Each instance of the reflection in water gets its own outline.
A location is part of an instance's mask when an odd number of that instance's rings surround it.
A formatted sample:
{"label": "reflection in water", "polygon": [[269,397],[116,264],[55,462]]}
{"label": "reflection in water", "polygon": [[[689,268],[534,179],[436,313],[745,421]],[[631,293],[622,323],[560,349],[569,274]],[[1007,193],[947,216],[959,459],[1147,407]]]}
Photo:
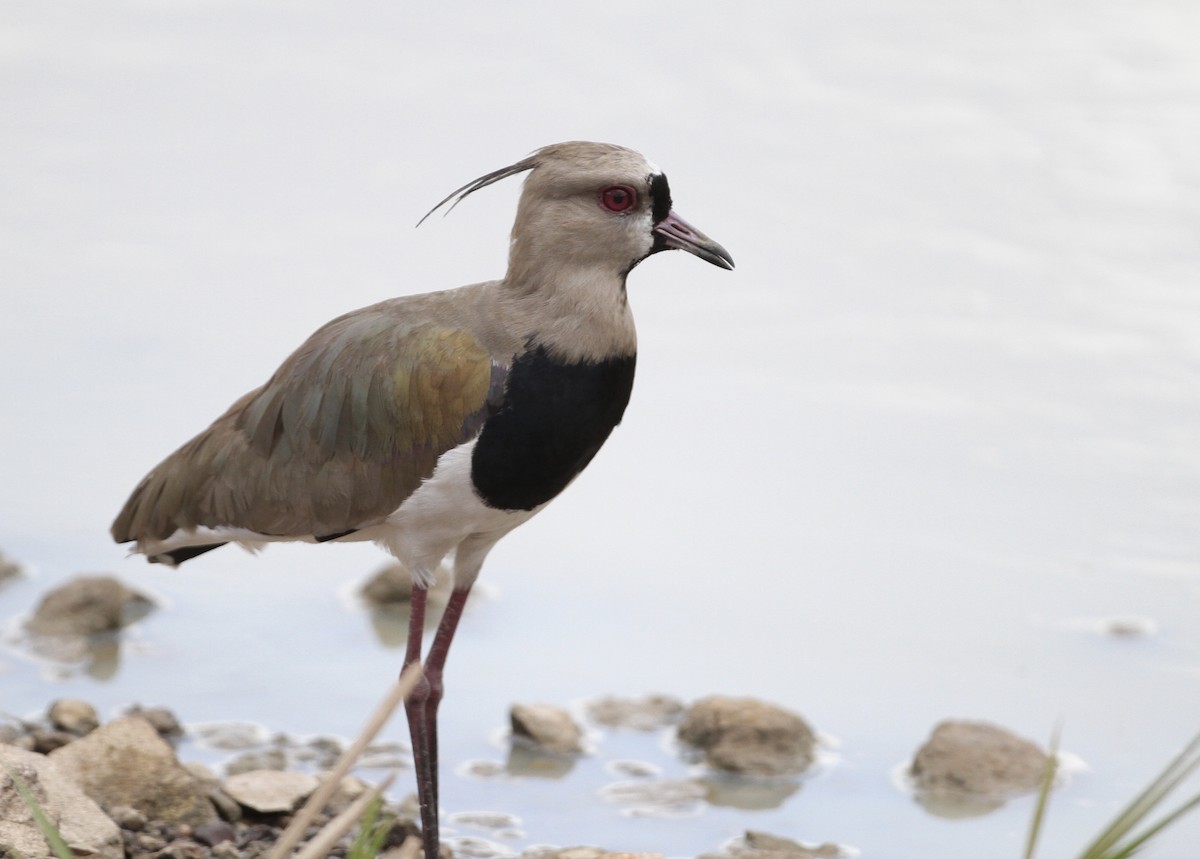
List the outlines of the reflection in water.
{"label": "reflection in water", "polygon": [[[367,607],[372,627],[380,644],[393,650],[406,647],[412,588],[412,579],[407,570],[399,564],[393,563],[377,571],[362,587],[355,590],[354,599]],[[450,575],[443,565],[434,586],[429,591],[424,629],[428,632],[435,630],[450,592]]]}
{"label": "reflection in water", "polygon": [[701,781],[692,779],[651,779],[614,782],[600,789],[600,796],[607,801],[624,806],[622,813],[634,817],[677,817],[694,816],[701,813],[707,790]]}
{"label": "reflection in water", "polygon": [[1005,800],[997,797],[939,792],[919,792],[914,795],[914,800],[933,816],[948,819],[960,819],[983,816],[1005,805]]}
{"label": "reflection in water", "polygon": [[47,673],[62,678],[82,672],[96,680],[109,681],[117,675],[120,666],[121,646],[121,634],[117,631],[86,636],[72,635],[30,635],[21,643],[23,648],[38,659],[48,662]]}
{"label": "reflection in water", "polygon": [[802,783],[798,780],[790,778],[764,778],[715,774],[703,777],[700,782],[706,789],[706,800],[710,805],[747,810],[766,810],[780,807],[787,799],[800,790]]}
{"label": "reflection in water", "polygon": [[892,783],[901,791],[910,795],[915,802],[931,815],[945,819],[963,819],[983,816],[1002,807],[1006,802],[1005,798],[987,795],[945,791],[921,791],[917,789],[910,775],[911,761],[906,761],[893,768],[891,775]]}
{"label": "reflection in water", "polygon": [[505,768],[510,775],[552,779],[560,779],[566,777],[575,766],[576,756],[558,755],[544,752],[528,744],[518,741],[510,744]]}
{"label": "reflection in water", "polygon": [[[543,700],[670,686],[690,698],[733,687],[785,705],[821,698],[821,724],[846,736],[856,767],[771,811],[710,810],[734,827],[767,826],[799,807],[831,836],[854,833],[866,855],[977,856],[1009,836],[1027,798],[958,826],[915,810],[910,793],[873,790],[941,717],[962,711],[1044,731],[1057,716],[1085,731],[1096,776],[1053,811],[1060,827],[1075,828],[1192,732],[1200,703],[1200,534],[1195,527],[1200,481],[1200,303],[1195,181],[1194,98],[1200,79],[1187,3],[1126,4],[1116,16],[1053,0],[1012,13],[1002,4],[775,3],[731,12],[720,24],[641,3],[633,29],[620,13],[563,18],[627,46],[619,65],[554,50],[553,40],[484,37],[535,31],[546,22],[509,4],[477,4],[475,38],[457,38],[454,8],[430,5],[425,27],[394,17],[283,10],[266,24],[234,3],[206,12],[214,26],[184,26],[193,12],[74,4],[79,26],[64,27],[54,4],[24,4],[19,20],[31,47],[8,58],[41,122],[5,112],[5,228],[5,297],[3,453],[0,547],[30,573],[0,586],[3,616],[30,609],[33,590],[94,566],[163,589],[178,606],[154,632],[154,659],[130,658],[111,682],[87,681],[114,661],[88,650],[64,668],[21,651],[0,677],[6,710],[28,711],[68,692],[108,702],[166,699],[183,714],[247,717],[301,731],[356,732],[403,651],[376,646],[357,611],[330,612],[331,566],[368,571],[386,558],[374,546],[274,547],[260,560],[236,554],[169,575],[109,544],[103,529],[128,484],[237,391],[257,384],[315,323],[394,293],[459,283],[504,261],[489,203],[416,233],[395,226],[464,169],[556,138],[544,126],[508,131],[514,92],[600,126],[621,117],[619,138],[710,184],[708,224],[748,259],[738,286],[661,256],[631,284],[645,350],[629,416],[572,494],[501,548],[481,585],[503,583],[507,597],[460,631],[456,700],[499,713],[513,698],[511,670],[545,658],[547,641],[569,645],[574,670],[537,684]],[[587,808],[599,786],[586,759],[567,778],[503,792],[537,841],[563,829],[561,807]],[[632,824],[610,805],[603,821],[570,820],[577,840],[634,842],[633,826],[668,856],[698,855],[715,847],[714,826]],[[695,71],[673,81],[679,126],[607,95],[636,87],[666,62]],[[153,81],[171,44],[171,89],[212,113],[198,138],[195,113],[162,99],[130,100],[129,76]],[[477,757],[482,728],[470,712],[440,738],[445,761]],[[430,62],[476,82],[465,104],[455,88],[393,86]],[[264,67],[253,51],[221,52],[221,38],[230,31],[286,49],[296,61]],[[649,737],[606,738],[678,778],[684,765]],[[1193,855],[1200,819],[1182,823],[1171,855]],[[502,750],[472,770],[463,791],[488,772],[509,781]],[[385,646],[402,649],[404,614],[377,623]],[[704,60],[732,44],[744,47],[733,65]],[[488,141],[461,132],[479,127],[507,129]],[[281,88],[299,95],[284,113],[274,109]],[[228,76],[240,82],[233,100],[219,86]],[[1078,630],[1067,618],[1110,619]],[[456,34],[430,51],[428,33]],[[563,805],[534,801],[543,786]]]}
{"label": "reflection in water", "polygon": [[[369,610],[370,623],[379,643],[385,647],[393,649],[405,647],[407,639],[407,631],[410,614],[408,605],[401,606],[372,606]],[[430,629],[431,623],[427,618],[426,629]]]}

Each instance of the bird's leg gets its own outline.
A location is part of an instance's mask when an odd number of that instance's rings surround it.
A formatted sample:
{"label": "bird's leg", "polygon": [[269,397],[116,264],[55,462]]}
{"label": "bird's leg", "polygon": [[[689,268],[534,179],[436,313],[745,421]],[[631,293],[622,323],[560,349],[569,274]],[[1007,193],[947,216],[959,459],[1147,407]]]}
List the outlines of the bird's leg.
{"label": "bird's leg", "polygon": [[[423,667],[423,675],[405,703],[413,750],[424,844],[425,859],[439,859],[439,834],[437,712],[444,690],[442,677],[445,661],[470,591],[469,587],[454,589],[447,603]],[[428,592],[426,587],[415,584],[412,596],[407,647],[404,668],[421,659],[422,642]]]}
{"label": "bird's leg", "polygon": [[429,750],[433,762],[432,777],[433,795],[438,796],[437,711],[444,692],[443,679],[443,669],[446,658],[470,591],[470,586],[461,589],[454,588],[448,600],[424,665],[424,678],[429,684],[429,694],[425,706],[425,716],[428,729]]}
{"label": "bird's leg", "polygon": [[[432,686],[426,673],[420,679],[406,700],[405,707],[411,737],[420,813],[425,859],[439,859],[439,850],[436,738],[436,728],[429,715],[436,716],[436,704],[431,712],[428,707]],[[411,600],[409,627],[404,669],[420,661],[428,590],[425,585],[414,584]]]}

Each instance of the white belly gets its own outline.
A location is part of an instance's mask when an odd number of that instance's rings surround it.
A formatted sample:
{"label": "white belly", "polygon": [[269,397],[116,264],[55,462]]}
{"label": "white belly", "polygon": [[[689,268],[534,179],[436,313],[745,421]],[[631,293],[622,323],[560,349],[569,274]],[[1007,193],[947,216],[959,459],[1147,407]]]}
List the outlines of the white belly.
{"label": "white belly", "polygon": [[374,540],[398,558],[408,569],[417,583],[430,585],[439,565],[451,552],[455,552],[455,586],[464,588],[473,582],[487,553],[500,538],[533,516],[541,507],[526,511],[508,511],[489,507],[482,502],[471,483],[471,459],[475,440],[442,454],[433,474],[382,523],[356,533],[353,538]]}

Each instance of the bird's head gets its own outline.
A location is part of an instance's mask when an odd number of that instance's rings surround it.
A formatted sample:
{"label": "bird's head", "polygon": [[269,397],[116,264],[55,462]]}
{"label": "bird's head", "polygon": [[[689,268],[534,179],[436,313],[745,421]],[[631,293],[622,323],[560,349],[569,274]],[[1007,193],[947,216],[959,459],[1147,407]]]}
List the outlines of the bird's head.
{"label": "bird's head", "polygon": [[685,250],[717,266],[732,270],[734,262],[726,250],[674,213],[667,177],[641,154],[617,145],[586,142],[567,142],[544,147],[522,161],[479,178],[452,193],[433,210],[453,200],[451,207],[473,192],[506,177],[529,170],[513,229],[509,268],[509,278],[520,278],[526,270],[545,274],[557,268],[607,270],[621,278],[648,255],[667,249]]}

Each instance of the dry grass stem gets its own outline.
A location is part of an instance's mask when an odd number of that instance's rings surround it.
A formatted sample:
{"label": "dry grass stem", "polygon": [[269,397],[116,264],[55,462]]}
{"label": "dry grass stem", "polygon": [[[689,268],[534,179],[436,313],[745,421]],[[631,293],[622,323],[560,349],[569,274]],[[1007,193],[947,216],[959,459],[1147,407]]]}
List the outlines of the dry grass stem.
{"label": "dry grass stem", "polygon": [[380,703],[355,741],[342,755],[333,769],[325,775],[320,786],[309,799],[282,835],[270,854],[269,859],[287,859],[291,851],[299,842],[305,830],[321,809],[325,807],[341,780],[350,770],[366,748],[390,718],[396,709],[409,695],[421,676],[421,667],[419,662],[406,669],[384,699]]}
{"label": "dry grass stem", "polygon": [[381,795],[395,780],[397,772],[393,771],[375,787],[359,796],[354,802],[325,826],[316,837],[311,840],[296,854],[295,859],[320,859],[327,856],[339,838],[353,826],[362,816],[370,804]]}

